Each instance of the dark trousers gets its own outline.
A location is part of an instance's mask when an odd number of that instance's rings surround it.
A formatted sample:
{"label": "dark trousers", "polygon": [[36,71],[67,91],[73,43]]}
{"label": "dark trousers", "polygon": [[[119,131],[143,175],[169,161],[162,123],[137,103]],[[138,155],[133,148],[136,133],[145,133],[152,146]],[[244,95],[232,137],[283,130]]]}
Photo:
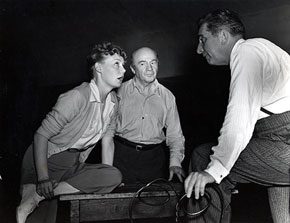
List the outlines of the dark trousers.
{"label": "dark trousers", "polygon": [[[223,195],[224,205],[224,217],[222,222],[226,223],[230,222],[231,212],[230,206],[231,198],[231,192],[237,183],[255,183],[266,186],[289,186],[290,184],[290,130],[290,112],[286,112],[282,114],[272,115],[266,118],[259,120],[256,124],[254,133],[252,138],[246,147],[242,152],[229,174],[219,185]],[[190,172],[204,170],[207,166],[210,160],[211,149],[214,144],[205,144],[194,149],[191,160],[190,168]],[[217,223],[221,213],[220,200],[216,192],[209,188],[208,191],[212,197],[212,204],[203,216],[193,219],[189,222],[208,223]]]}
{"label": "dark trousers", "polygon": [[147,183],[157,178],[163,178],[167,179],[169,175],[169,154],[168,149],[165,144],[160,144],[152,149],[147,151],[141,151],[137,150],[131,146],[125,145],[114,138],[115,147],[114,160],[113,165],[121,171],[123,178],[123,183],[127,184],[134,183]]}

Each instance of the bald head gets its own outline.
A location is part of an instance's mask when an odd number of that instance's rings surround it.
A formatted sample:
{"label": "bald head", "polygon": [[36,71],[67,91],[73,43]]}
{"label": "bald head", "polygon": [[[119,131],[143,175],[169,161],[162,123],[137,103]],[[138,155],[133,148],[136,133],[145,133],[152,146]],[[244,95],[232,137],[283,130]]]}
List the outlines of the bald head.
{"label": "bald head", "polygon": [[158,60],[156,51],[150,48],[146,47],[143,47],[138,49],[132,53],[132,63],[130,67],[136,78],[138,82],[144,86],[147,86],[151,83],[155,81],[158,70]]}
{"label": "bald head", "polygon": [[136,50],[132,53],[132,64],[136,63],[136,60],[141,57],[145,57],[146,55],[155,57],[157,59],[158,57],[156,51],[155,51],[152,49],[148,47],[142,47]]}

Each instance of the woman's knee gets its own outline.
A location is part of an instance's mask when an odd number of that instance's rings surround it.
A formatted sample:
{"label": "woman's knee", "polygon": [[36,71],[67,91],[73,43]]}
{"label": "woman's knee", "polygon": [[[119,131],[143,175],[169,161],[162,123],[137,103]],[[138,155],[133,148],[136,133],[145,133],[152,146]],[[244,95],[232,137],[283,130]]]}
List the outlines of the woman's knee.
{"label": "woman's knee", "polygon": [[122,175],[119,169],[116,168],[116,167],[105,164],[99,164],[96,169],[94,169],[93,175],[94,175],[93,179],[102,179],[104,184],[107,184],[107,186],[118,186],[122,181]]}
{"label": "woman's knee", "polygon": [[112,176],[113,174],[112,179],[113,182],[111,182],[115,185],[119,185],[122,181],[122,174],[119,169],[115,168],[117,167],[112,167]]}

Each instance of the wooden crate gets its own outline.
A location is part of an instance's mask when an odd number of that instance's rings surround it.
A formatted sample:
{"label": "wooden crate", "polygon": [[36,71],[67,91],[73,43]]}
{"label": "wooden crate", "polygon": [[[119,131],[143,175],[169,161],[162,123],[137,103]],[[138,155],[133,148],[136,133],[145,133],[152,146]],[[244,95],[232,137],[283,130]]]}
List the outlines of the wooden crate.
{"label": "wooden crate", "polygon": [[[129,219],[129,211],[132,200],[136,193],[141,187],[141,185],[129,185],[117,189],[111,193],[107,194],[72,194],[60,196],[60,201],[66,201],[70,202],[70,221],[73,223],[79,222],[100,221],[112,220]],[[183,185],[180,183],[172,183],[174,190],[167,185],[162,185],[166,188],[168,192],[154,187],[146,189],[140,194],[140,198],[135,198],[132,207],[132,219],[149,218],[158,218],[175,216],[175,206],[179,198],[179,194],[181,194],[183,190]],[[163,203],[168,197],[168,193],[170,197],[169,201],[159,206],[151,206],[143,203],[140,199],[144,200],[143,201],[152,203]],[[177,192],[178,196],[175,196]]]}

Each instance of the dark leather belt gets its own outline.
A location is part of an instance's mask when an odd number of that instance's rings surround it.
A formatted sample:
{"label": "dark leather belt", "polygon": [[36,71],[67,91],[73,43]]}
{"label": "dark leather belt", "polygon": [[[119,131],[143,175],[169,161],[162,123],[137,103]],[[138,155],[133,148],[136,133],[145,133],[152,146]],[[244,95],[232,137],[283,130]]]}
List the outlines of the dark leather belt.
{"label": "dark leather belt", "polygon": [[68,152],[82,152],[87,150],[87,148],[83,149],[71,148],[67,149]]}
{"label": "dark leather belt", "polygon": [[133,148],[137,151],[145,151],[152,150],[161,145],[165,145],[165,141],[161,142],[163,143],[155,144],[149,144],[135,143],[119,136],[115,135],[114,138],[116,140],[122,144],[127,146],[131,148]]}

